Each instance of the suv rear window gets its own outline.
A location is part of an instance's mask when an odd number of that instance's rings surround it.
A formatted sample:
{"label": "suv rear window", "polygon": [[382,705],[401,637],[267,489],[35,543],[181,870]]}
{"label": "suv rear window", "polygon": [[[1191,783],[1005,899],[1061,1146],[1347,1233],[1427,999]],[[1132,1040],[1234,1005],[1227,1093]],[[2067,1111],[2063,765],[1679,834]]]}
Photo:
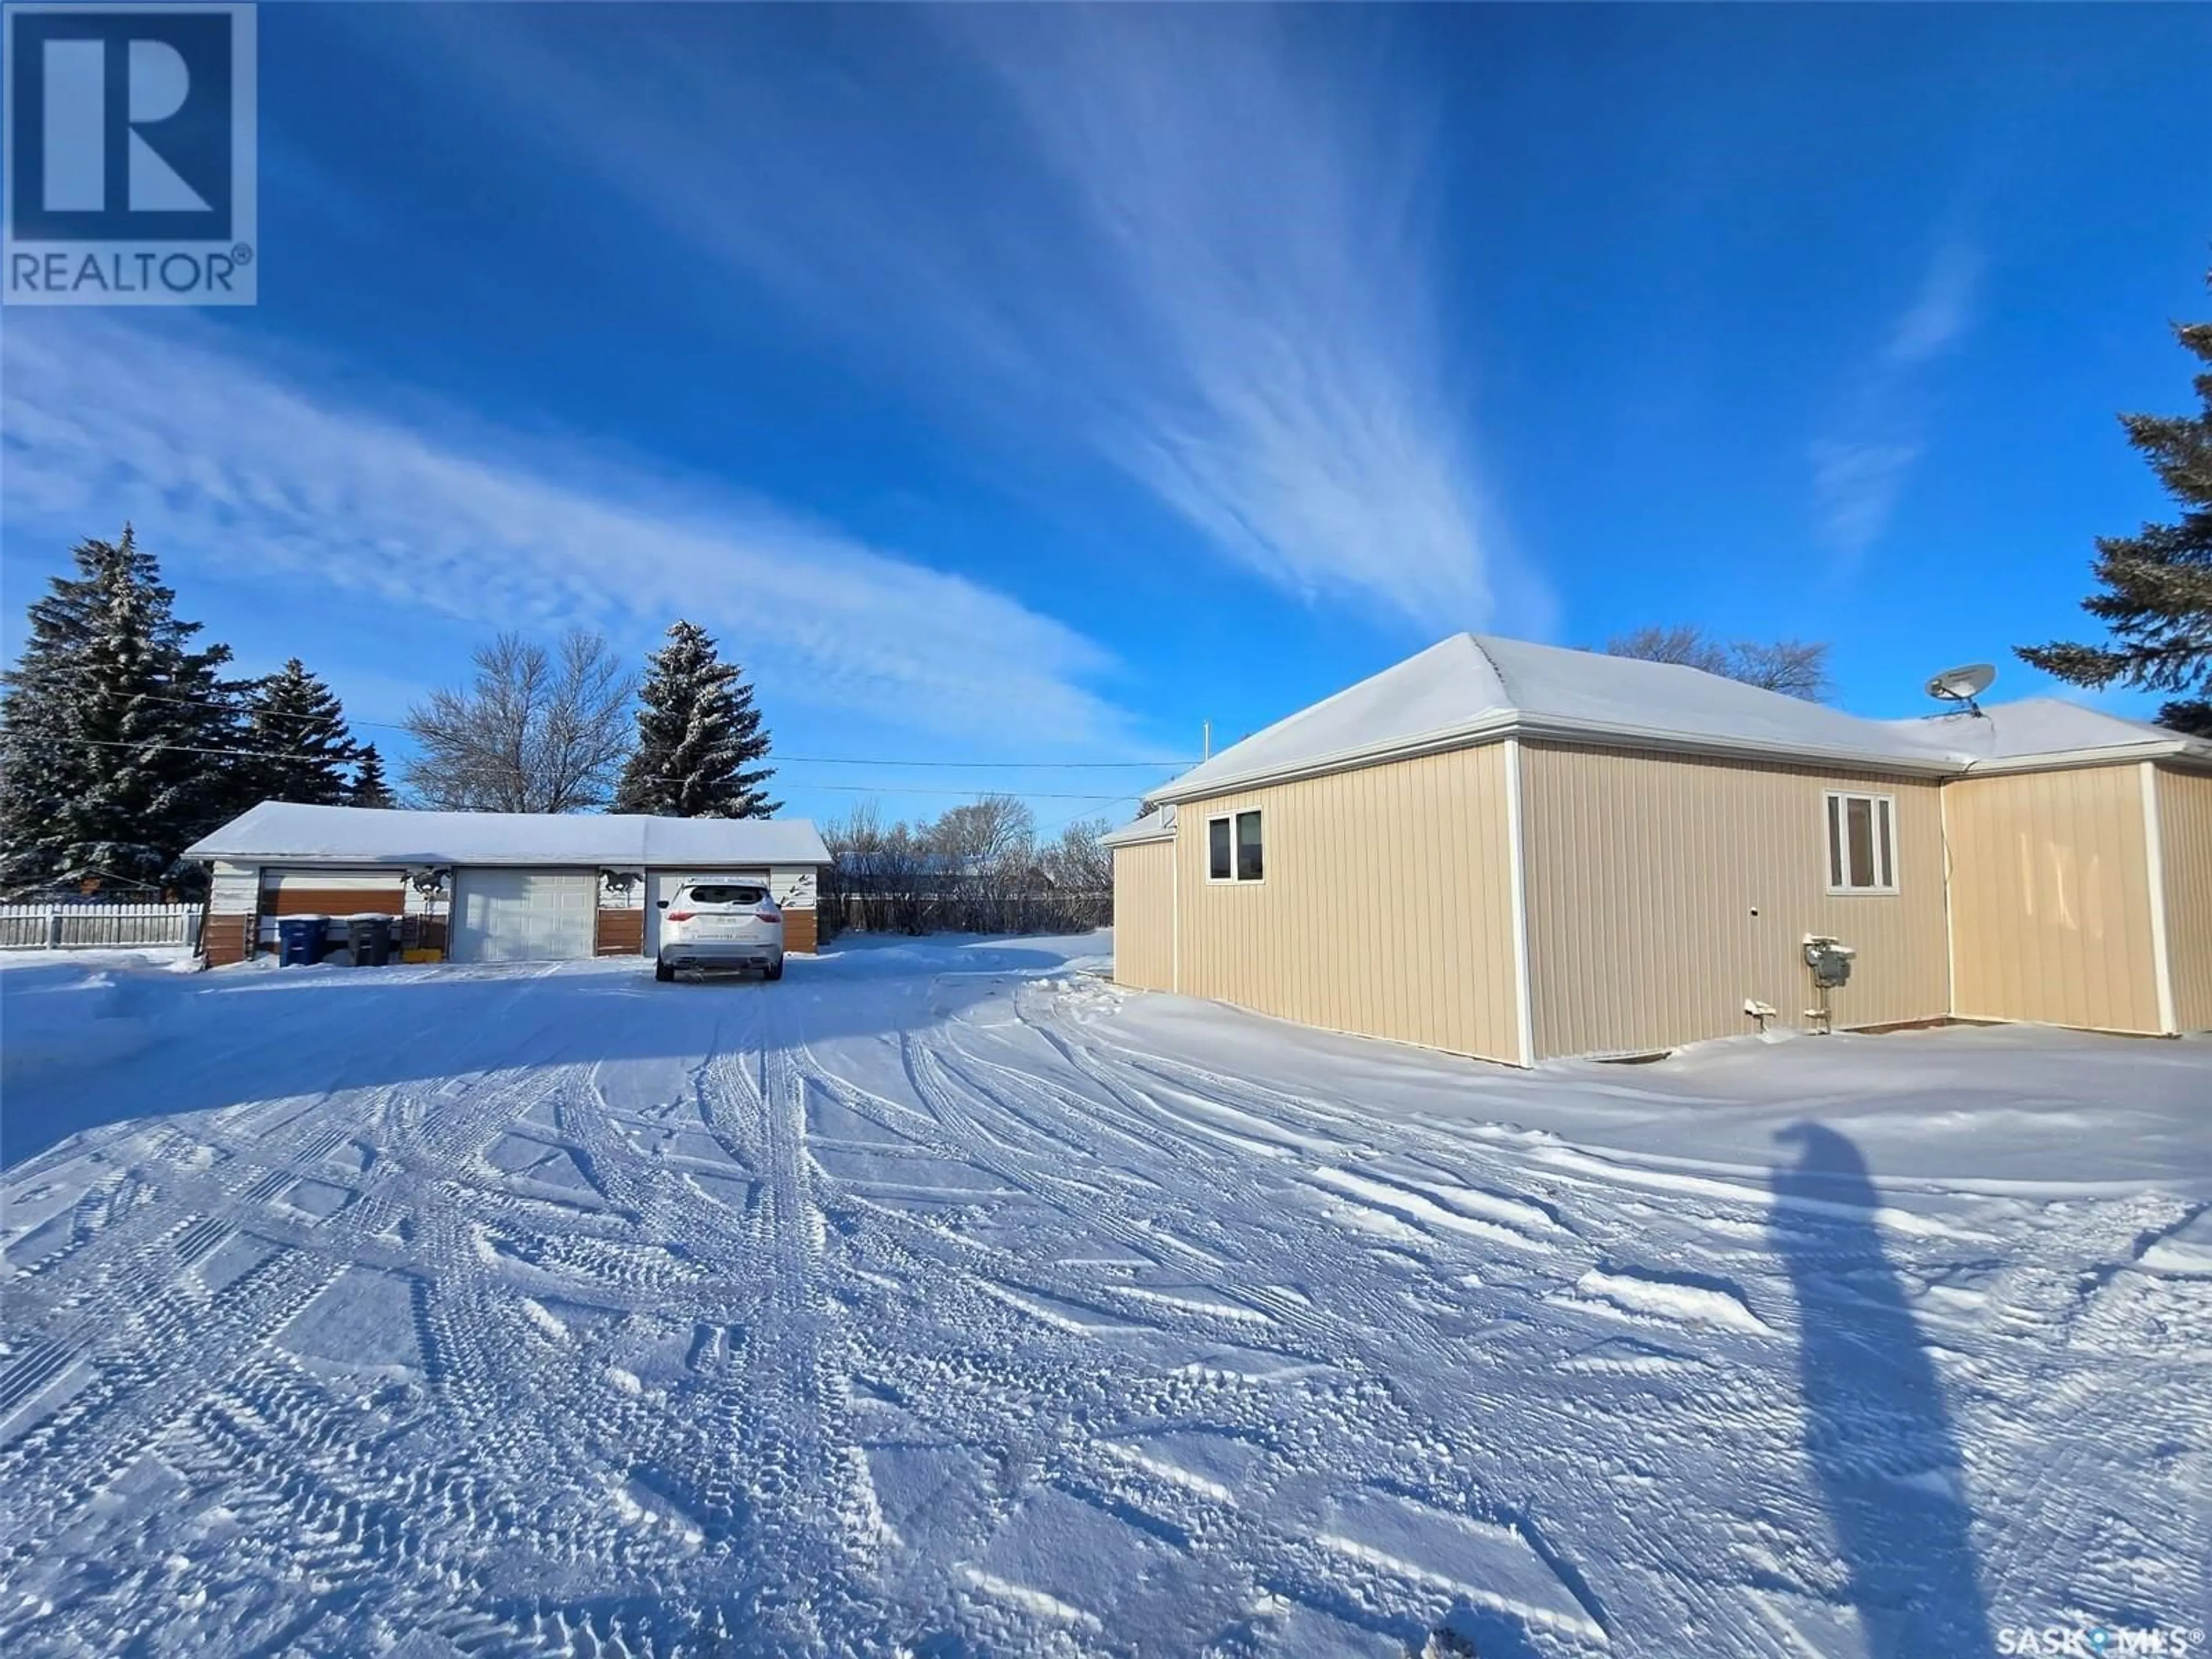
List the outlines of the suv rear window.
{"label": "suv rear window", "polygon": [[765,901],[768,896],[765,888],[750,885],[692,885],[686,890],[686,896],[695,903],[710,904],[757,905]]}

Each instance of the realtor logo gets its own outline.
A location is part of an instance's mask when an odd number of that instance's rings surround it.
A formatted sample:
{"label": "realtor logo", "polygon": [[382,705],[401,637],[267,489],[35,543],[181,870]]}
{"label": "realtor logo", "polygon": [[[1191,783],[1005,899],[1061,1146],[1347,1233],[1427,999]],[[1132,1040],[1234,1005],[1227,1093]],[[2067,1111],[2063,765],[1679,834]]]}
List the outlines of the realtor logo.
{"label": "realtor logo", "polygon": [[251,304],[255,302],[255,9],[252,4],[84,5],[28,3],[6,7],[6,60],[4,298],[11,304]]}

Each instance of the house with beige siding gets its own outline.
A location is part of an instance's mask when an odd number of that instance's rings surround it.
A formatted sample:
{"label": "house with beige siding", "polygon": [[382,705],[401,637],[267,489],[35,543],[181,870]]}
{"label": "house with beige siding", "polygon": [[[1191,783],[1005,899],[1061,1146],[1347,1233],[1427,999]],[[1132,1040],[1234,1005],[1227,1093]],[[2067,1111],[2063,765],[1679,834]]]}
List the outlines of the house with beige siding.
{"label": "house with beige siding", "polygon": [[[1252,736],[1156,791],[1146,815],[1114,834],[1116,979],[1127,985],[1218,1000],[1291,1020],[1525,1065],[1554,1056],[1635,1054],[1766,1027],[1876,1028],[1953,1018],[2034,1021],[2155,1036],[2212,1028],[2212,744],[2048,698],[1895,722],[1868,720],[1683,667],[1462,633]],[[1848,952],[1848,981],[1819,987],[1809,957]]]}

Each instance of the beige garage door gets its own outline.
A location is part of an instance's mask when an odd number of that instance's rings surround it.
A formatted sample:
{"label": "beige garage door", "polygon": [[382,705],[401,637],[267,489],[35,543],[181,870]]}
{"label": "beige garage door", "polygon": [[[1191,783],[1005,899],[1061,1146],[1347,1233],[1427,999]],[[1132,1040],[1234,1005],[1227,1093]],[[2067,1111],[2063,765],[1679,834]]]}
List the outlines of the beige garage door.
{"label": "beige garage door", "polygon": [[597,876],[594,871],[464,868],[457,873],[452,914],[451,957],[461,962],[531,961],[592,957],[595,945]]}

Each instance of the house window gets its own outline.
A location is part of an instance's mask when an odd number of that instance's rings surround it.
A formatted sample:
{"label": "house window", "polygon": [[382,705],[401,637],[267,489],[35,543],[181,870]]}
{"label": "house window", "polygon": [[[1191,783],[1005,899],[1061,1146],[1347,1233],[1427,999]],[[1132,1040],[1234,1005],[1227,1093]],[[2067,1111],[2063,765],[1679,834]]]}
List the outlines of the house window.
{"label": "house window", "polygon": [[1830,791],[1826,796],[1828,889],[1831,893],[1893,893],[1897,891],[1894,799],[1893,796]]}
{"label": "house window", "polygon": [[1259,882],[1264,878],[1262,813],[1256,809],[1211,818],[1207,822],[1208,854],[1208,879],[1216,882]]}

